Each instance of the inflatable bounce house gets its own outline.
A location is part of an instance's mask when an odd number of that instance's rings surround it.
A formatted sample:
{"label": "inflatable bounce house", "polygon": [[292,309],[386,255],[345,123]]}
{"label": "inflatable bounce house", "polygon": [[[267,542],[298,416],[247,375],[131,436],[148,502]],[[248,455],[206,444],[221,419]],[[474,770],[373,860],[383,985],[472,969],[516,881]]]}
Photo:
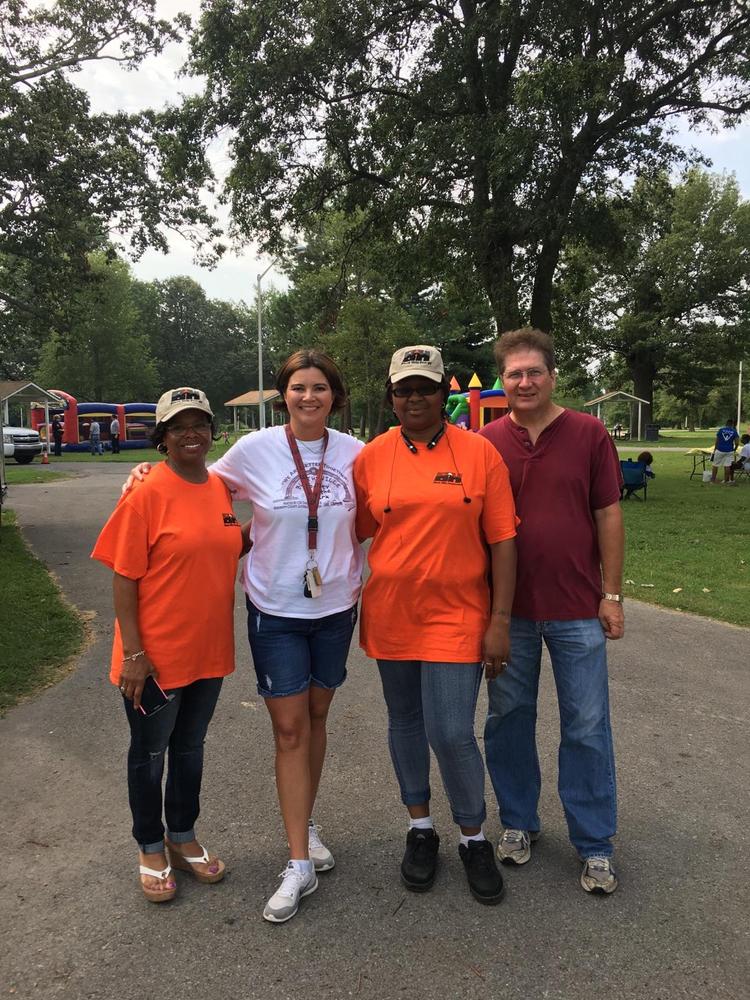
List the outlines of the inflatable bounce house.
{"label": "inflatable bounce house", "polygon": [[475,373],[470,381],[468,392],[461,392],[455,377],[451,379],[450,387],[452,391],[447,401],[446,412],[449,420],[453,423],[471,430],[477,431],[488,423],[508,413],[508,401],[498,378],[491,389],[484,390],[478,377]]}
{"label": "inflatable bounce house", "polygon": [[[122,404],[98,402],[79,403],[76,399],[64,391],[52,389],[51,393],[59,399],[60,406],[49,405],[50,420],[59,414],[63,419],[64,432],[62,450],[68,452],[81,452],[90,450],[89,435],[91,422],[96,419],[100,426],[101,440],[104,447],[109,447],[111,421],[117,416],[120,427],[120,449],[127,449],[151,447],[150,435],[155,423],[156,404],[135,402]],[[44,410],[40,408],[31,408],[32,427],[45,436]],[[47,428],[47,440],[51,440],[51,428]]]}

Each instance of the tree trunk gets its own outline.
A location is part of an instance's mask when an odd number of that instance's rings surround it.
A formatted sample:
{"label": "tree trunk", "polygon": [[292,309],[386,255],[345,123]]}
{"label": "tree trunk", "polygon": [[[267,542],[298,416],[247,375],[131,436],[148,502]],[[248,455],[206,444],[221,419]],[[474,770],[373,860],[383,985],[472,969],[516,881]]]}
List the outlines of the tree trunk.
{"label": "tree trunk", "polygon": [[[653,386],[656,370],[654,359],[647,353],[641,353],[627,358],[628,370],[633,382],[635,396],[648,401],[642,405],[642,422],[641,433],[645,434],[645,424],[652,422]],[[638,423],[637,403],[632,409],[631,416],[630,436],[634,439],[637,435]]]}
{"label": "tree trunk", "polygon": [[521,317],[518,299],[518,291],[513,272],[513,247],[500,248],[488,241],[478,265],[485,291],[488,296],[497,327],[498,334],[518,328],[521,324]]}
{"label": "tree trunk", "polygon": [[380,401],[378,409],[378,415],[377,424],[374,435],[371,431],[371,439],[385,432],[385,413],[386,399],[384,395]]}
{"label": "tree trunk", "polygon": [[351,403],[348,395],[345,404],[340,415],[340,428],[343,433],[347,433],[352,426],[352,420]]}

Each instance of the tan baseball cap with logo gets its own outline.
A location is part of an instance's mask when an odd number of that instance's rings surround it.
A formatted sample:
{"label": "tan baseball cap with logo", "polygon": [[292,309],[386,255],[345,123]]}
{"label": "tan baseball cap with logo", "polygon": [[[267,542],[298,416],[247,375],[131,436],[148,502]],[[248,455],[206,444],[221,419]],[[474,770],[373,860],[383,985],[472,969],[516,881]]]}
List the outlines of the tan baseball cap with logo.
{"label": "tan baseball cap with logo", "polygon": [[169,420],[182,411],[193,409],[199,410],[207,414],[210,418],[214,416],[205,393],[198,389],[190,387],[184,387],[176,389],[169,390],[160,397],[156,409],[156,424],[163,423]]}
{"label": "tan baseball cap with logo", "polygon": [[443,361],[440,351],[435,346],[423,345],[418,345],[401,348],[393,354],[389,370],[389,379],[392,384],[410,376],[421,376],[436,382],[441,382],[445,376]]}

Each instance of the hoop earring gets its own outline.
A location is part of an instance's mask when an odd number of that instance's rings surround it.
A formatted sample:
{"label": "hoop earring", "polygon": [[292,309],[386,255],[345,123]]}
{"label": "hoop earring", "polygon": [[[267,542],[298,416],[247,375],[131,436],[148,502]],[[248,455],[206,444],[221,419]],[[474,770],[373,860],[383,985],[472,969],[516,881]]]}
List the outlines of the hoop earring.
{"label": "hoop earring", "polygon": [[166,445],[162,442],[161,442],[157,445],[156,450],[161,454],[167,454],[167,450]]}

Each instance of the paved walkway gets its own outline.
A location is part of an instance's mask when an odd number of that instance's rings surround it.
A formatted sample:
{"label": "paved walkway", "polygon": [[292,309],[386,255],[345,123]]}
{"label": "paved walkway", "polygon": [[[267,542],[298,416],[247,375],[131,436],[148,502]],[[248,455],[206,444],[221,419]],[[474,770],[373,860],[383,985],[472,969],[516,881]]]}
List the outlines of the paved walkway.
{"label": "paved walkway", "polygon": [[[334,702],[330,730],[330,753],[317,815],[338,862],[291,923],[273,927],[259,913],[285,862],[284,840],[275,800],[271,735],[264,707],[254,692],[240,609],[237,614],[238,671],[227,683],[209,735],[201,833],[226,861],[231,873],[220,886],[202,886],[181,878],[179,898],[165,908],[148,905],[138,889],[124,778],[126,727],[117,695],[104,679],[111,633],[110,573],[86,557],[118,494],[123,466],[87,466],[78,479],[12,489],[9,501],[34,549],[58,577],[66,594],[80,609],[93,613],[94,640],[68,678],[0,720],[0,780],[4,835],[0,881],[0,997],[123,999],[177,997],[212,1000],[361,997],[375,1000],[473,997],[641,1000],[737,1000],[748,995],[750,943],[747,879],[750,769],[748,753],[750,631],[633,603],[627,604],[627,638],[611,647],[612,700],[620,785],[619,890],[612,898],[590,898],[578,886],[579,865],[568,845],[555,787],[556,721],[549,671],[545,677],[540,712],[544,834],[529,866],[507,872],[507,899],[497,908],[482,907],[468,895],[442,790],[435,776],[434,810],[443,839],[441,875],[433,891],[421,896],[403,891],[397,876],[406,827],[385,745],[385,718],[374,667],[355,647],[350,655],[350,678]],[[490,789],[488,831],[495,839],[500,830]]]}

